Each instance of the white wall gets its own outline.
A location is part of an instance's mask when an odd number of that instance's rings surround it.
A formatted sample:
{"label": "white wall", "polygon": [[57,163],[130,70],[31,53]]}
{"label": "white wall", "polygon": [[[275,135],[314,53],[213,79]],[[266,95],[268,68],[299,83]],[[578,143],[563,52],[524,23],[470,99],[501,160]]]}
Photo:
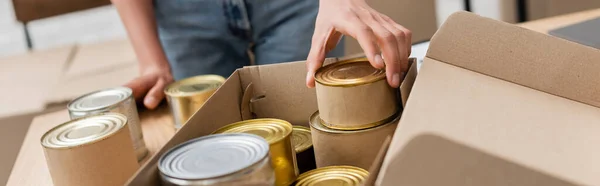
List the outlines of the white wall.
{"label": "white wall", "polygon": [[436,11],[438,27],[442,25],[445,21],[449,15],[450,16],[453,13],[457,11],[465,10],[464,1],[465,0],[436,0]]}
{"label": "white wall", "polygon": [[511,23],[517,23],[518,19],[517,5],[515,0],[470,0],[471,4],[471,8],[472,12],[473,12],[486,17]]}
{"label": "white wall", "polygon": [[15,20],[14,13],[11,0],[0,0],[0,57],[5,56],[17,54],[26,52],[27,48],[25,40],[25,35],[21,24]]}

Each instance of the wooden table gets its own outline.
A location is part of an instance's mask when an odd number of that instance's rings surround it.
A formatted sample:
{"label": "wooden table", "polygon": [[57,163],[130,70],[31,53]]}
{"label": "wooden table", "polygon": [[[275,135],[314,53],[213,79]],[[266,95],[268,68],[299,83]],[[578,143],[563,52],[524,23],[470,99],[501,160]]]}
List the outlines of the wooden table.
{"label": "wooden table", "polygon": [[[12,186],[35,186],[52,185],[51,177],[47,167],[43,150],[40,141],[42,135],[51,128],[69,120],[68,110],[63,110],[35,117],[26,136],[8,181],[7,185]],[[146,145],[150,152],[150,155],[146,157],[146,160],[157,151],[172,137],[175,132],[173,123],[173,119],[166,104],[164,104],[156,110],[151,111],[147,110],[140,113],[141,124]]]}

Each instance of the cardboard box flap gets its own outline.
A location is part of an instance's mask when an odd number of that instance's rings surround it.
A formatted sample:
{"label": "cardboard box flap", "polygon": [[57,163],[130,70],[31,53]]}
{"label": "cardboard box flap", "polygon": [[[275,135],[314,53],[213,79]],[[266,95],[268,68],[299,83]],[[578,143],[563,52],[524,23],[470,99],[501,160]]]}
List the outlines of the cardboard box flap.
{"label": "cardboard box flap", "polygon": [[164,146],[149,159],[144,164],[138,171],[129,181],[126,185],[160,185],[160,180],[157,165],[160,156],[168,150],[177,145],[194,138],[210,134],[217,129],[225,125],[241,120],[239,104],[242,100],[242,96],[239,79],[239,71],[235,71],[226,81],[207,101],[176,133]]}
{"label": "cardboard box flap", "polygon": [[594,106],[600,107],[600,65],[600,51],[592,48],[525,29],[509,24],[482,17],[466,12],[461,12],[451,15],[432,39],[427,57],[450,64],[494,77],[541,91]]}
{"label": "cardboard box flap", "polygon": [[[415,83],[399,124],[389,148],[377,180],[378,185],[535,185],[599,185],[600,161],[599,136],[596,131],[600,130],[600,108],[574,100],[576,98],[591,98],[594,87],[587,87],[596,82],[592,69],[598,69],[597,63],[591,62],[599,56],[589,48],[562,40],[541,35],[509,25],[465,13],[459,13],[452,16],[435,36]],[[573,94],[582,91],[588,94]],[[566,96],[574,97],[567,100]]]}

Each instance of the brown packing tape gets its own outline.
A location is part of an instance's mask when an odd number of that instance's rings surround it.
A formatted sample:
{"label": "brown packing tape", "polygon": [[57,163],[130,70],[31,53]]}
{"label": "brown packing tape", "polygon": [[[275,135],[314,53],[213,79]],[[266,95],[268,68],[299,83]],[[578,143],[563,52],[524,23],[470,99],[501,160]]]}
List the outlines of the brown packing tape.
{"label": "brown packing tape", "polygon": [[397,126],[399,117],[389,123],[372,128],[354,131],[344,131],[329,129],[319,123],[318,112],[316,112],[311,118],[311,130],[317,167],[322,167],[336,165],[347,165],[359,167],[365,169],[369,169],[375,162],[378,153],[375,149],[380,149],[385,139],[393,134]]}
{"label": "brown packing tape", "polygon": [[122,185],[134,174],[139,167],[130,137],[129,127],[123,127],[118,131],[105,139],[96,142],[75,147],[58,149],[44,147],[48,168],[51,174],[54,185],[67,186],[93,186]]}

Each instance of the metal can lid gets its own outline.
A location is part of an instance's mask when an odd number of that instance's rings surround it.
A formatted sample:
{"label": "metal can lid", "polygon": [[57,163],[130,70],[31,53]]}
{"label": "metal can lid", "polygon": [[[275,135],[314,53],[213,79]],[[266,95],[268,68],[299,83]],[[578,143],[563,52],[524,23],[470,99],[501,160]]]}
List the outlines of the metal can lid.
{"label": "metal can lid", "polygon": [[221,76],[217,75],[198,75],[200,76],[195,76],[183,79],[172,83],[167,86],[164,90],[165,94],[172,96],[186,96],[193,95],[205,92],[211,90],[215,90],[225,82],[225,78]]}
{"label": "metal can lid", "polygon": [[116,113],[102,113],[104,114],[93,115],[72,120],[57,126],[45,133],[41,138],[41,142],[44,147],[58,149],[76,147],[97,142],[107,138],[113,135],[126,125],[128,119],[124,115]]}
{"label": "metal can lid", "polygon": [[269,153],[269,144],[261,137],[250,134],[236,133],[238,134],[220,134],[210,135],[193,139],[174,147],[160,157],[158,167],[163,177],[180,180],[204,180],[211,179],[242,172],[252,167],[268,157]]}
{"label": "metal can lid", "polygon": [[334,185],[357,186],[365,180],[369,173],[365,170],[361,168],[350,166],[329,166],[316,169],[306,172],[302,174],[298,177],[296,186],[325,186]]}
{"label": "metal can lid", "polygon": [[330,64],[321,68],[316,72],[315,76],[315,80],[320,84],[328,86],[337,86],[341,87],[356,86],[375,82],[381,80],[385,79],[386,74],[384,69],[377,69],[373,67],[369,62],[367,58],[358,58]]}
{"label": "metal can lid", "polygon": [[103,110],[109,108],[118,104],[128,99],[132,94],[132,89],[125,87],[117,87],[113,88],[105,89],[89,93],[79,97],[70,102],[67,107],[69,111],[88,111]]}
{"label": "metal can lid", "polygon": [[302,126],[293,126],[292,138],[292,142],[294,145],[296,153],[299,153],[304,151],[311,147],[313,145],[312,143],[311,132],[309,128]]}
{"label": "metal can lid", "polygon": [[292,125],[288,122],[280,119],[266,118],[261,119],[256,119],[246,120],[230,124],[223,127],[213,132],[214,134],[223,133],[248,133],[257,135],[263,137],[269,144],[273,144],[285,138],[291,134],[292,130]]}
{"label": "metal can lid", "polygon": [[399,121],[400,117],[400,113],[395,114],[395,115],[390,118],[386,122],[382,122],[381,124],[373,126],[369,128],[360,129],[352,130],[346,130],[336,129],[325,126],[322,122],[322,120],[319,115],[319,111],[317,111],[311,115],[309,119],[309,123],[311,127],[319,131],[330,133],[341,134],[351,134],[359,132],[364,132],[372,130],[376,130],[383,127],[390,125],[388,124],[396,123]]}

